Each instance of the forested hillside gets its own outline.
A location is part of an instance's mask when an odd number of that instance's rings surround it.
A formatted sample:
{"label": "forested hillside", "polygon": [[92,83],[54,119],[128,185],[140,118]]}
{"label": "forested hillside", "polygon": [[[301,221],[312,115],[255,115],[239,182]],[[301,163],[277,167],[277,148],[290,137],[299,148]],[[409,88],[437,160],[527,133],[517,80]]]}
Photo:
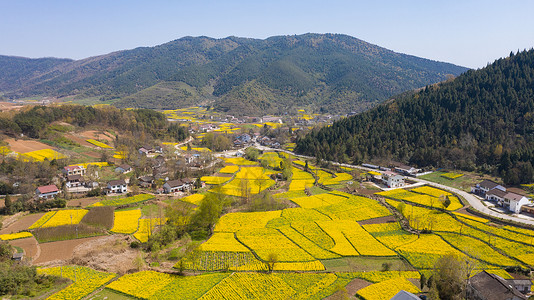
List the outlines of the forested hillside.
{"label": "forested hillside", "polygon": [[[295,36],[277,36],[263,40],[232,37],[217,39],[202,37],[186,37],[159,46],[138,48],[80,60],[35,65],[32,60],[19,68],[25,72],[0,72],[0,91],[10,98],[40,95],[59,97],[73,95],[84,97],[99,97],[104,100],[121,98],[115,105],[119,107],[154,108],[178,108],[210,101],[215,108],[235,114],[256,114],[287,112],[290,108],[306,106],[316,110],[346,112],[353,110],[363,110],[375,105],[393,95],[444,80],[450,75],[458,75],[468,69],[462,67],[397,53],[345,35],[329,34],[306,34]],[[19,58],[3,57],[0,61],[0,71],[13,64],[12,60],[22,63]]]}
{"label": "forested hillside", "polygon": [[400,96],[369,111],[337,122],[330,127],[314,131],[297,142],[296,152],[315,156],[322,159],[359,162],[375,159],[393,159],[411,163],[420,166],[453,167],[469,170],[477,170],[501,175],[507,183],[531,182],[534,178],[534,79],[534,50],[528,50],[497,61],[483,69],[469,71],[452,81],[434,86],[429,86],[419,92]]}

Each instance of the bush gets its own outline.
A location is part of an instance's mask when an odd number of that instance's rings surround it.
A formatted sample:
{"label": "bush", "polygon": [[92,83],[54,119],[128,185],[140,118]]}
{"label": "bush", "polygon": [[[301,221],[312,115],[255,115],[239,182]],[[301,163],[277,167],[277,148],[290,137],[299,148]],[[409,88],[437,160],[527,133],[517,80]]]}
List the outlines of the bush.
{"label": "bush", "polygon": [[209,232],[208,231],[203,229],[198,229],[200,230],[197,230],[190,232],[190,237],[191,235],[192,240],[205,240],[209,236]]}
{"label": "bush", "polygon": [[135,241],[134,241],[130,243],[130,248],[135,249],[139,248],[140,244],[139,242]]}

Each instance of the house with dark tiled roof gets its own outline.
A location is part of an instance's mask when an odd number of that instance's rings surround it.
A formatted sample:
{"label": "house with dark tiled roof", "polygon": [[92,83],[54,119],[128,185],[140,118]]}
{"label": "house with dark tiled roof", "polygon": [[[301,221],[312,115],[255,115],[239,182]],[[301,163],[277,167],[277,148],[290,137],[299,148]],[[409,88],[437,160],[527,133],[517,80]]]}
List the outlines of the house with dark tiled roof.
{"label": "house with dark tiled roof", "polygon": [[123,180],[112,180],[108,182],[107,186],[104,190],[107,194],[114,193],[127,193],[127,183]]}
{"label": "house with dark tiled roof", "polygon": [[122,164],[115,168],[115,172],[120,173],[127,173],[132,171],[132,169],[130,165],[126,164]]}
{"label": "house with dark tiled roof", "polygon": [[66,184],[67,188],[77,187],[82,185],[83,183],[83,179],[81,175],[77,174],[75,175],[68,175],[66,180]]}
{"label": "house with dark tiled roof", "polygon": [[485,197],[486,193],[490,191],[490,190],[497,189],[504,191],[507,189],[503,186],[490,180],[484,180],[481,182],[476,184],[475,186],[471,187],[471,192],[480,196]]}
{"label": "house with dark tiled roof", "polygon": [[[499,276],[483,271],[469,279],[467,287],[467,298],[475,300],[525,300],[529,298],[519,291],[514,285],[514,280],[506,280]],[[527,289],[530,290],[530,285]]]}

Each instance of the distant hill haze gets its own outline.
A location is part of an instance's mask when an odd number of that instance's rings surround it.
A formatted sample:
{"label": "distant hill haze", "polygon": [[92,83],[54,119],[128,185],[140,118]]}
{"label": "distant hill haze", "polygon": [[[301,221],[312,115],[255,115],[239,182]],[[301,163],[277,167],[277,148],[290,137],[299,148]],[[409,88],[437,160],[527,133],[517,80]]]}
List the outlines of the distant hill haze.
{"label": "distant hill haze", "polygon": [[305,34],[293,36],[275,36],[263,40],[233,37],[218,39],[203,37],[186,37],[154,47],[144,47],[78,60],[48,58],[34,59],[0,56],[0,91],[8,98],[18,98],[37,95],[60,97],[75,95],[86,97],[96,96],[104,100],[119,98],[115,105],[119,107],[133,107],[159,109],[170,109],[208,103],[216,109],[238,115],[248,114],[253,115],[288,112],[297,107],[307,107],[313,110],[337,112],[362,111],[396,94],[445,80],[449,74],[455,76],[466,71],[466,68],[447,63],[443,63],[394,52],[346,35],[334,34]]}

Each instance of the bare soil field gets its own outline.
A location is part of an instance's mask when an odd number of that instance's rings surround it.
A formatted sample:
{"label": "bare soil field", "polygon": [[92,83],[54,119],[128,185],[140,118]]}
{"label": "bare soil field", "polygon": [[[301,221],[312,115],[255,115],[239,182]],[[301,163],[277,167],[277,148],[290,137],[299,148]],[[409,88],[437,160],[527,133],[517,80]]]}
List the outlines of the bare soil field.
{"label": "bare soil field", "polygon": [[92,151],[85,151],[87,152],[82,152],[81,154],[94,158],[100,159],[103,156],[100,153]]}
{"label": "bare soil field", "polygon": [[372,283],[369,282],[365,280],[356,278],[351,281],[345,288],[346,292],[345,294],[345,291],[339,291],[330,296],[325,298],[326,300],[345,299],[358,299],[355,297],[350,295],[355,295],[357,291],[372,284]]}
{"label": "bare soil field", "polygon": [[102,200],[98,197],[93,197],[89,198],[86,198],[69,200],[67,203],[67,206],[70,207],[82,207],[84,208],[97,202],[101,201]]}
{"label": "bare soil field", "polygon": [[68,133],[70,134],[65,134],[64,137],[73,141],[81,145],[81,146],[90,147],[95,147],[95,146],[87,142],[86,143],[86,138],[83,138],[73,134]]}
{"label": "bare soil field", "polygon": [[88,130],[90,131],[86,131],[78,133],[81,136],[86,138],[87,139],[95,139],[100,140],[113,141],[113,138],[107,135],[108,134],[103,134],[98,131],[92,130]]}
{"label": "bare soil field", "polygon": [[25,256],[25,261],[30,261],[36,258],[37,258],[39,250],[38,242],[37,241],[33,236],[29,238],[20,239],[9,241],[9,244],[13,246],[22,248],[24,250]]}
{"label": "bare soil field", "polygon": [[124,274],[134,269],[135,267],[133,263],[135,259],[139,254],[139,251],[129,247],[129,243],[132,241],[131,237],[120,235],[113,235],[103,237],[97,240],[93,240],[80,245],[75,248],[70,263],[72,264],[88,266],[94,269],[109,272]]}
{"label": "bare soil field", "polygon": [[387,223],[392,222],[396,222],[394,216],[384,216],[386,217],[382,217],[366,220],[360,221],[357,223],[361,225],[372,224]]}
{"label": "bare soil field", "polygon": [[[3,227],[1,231],[0,229],[0,234],[4,234],[15,233],[20,231],[25,230],[43,216],[46,213],[38,213],[36,214],[31,214],[24,216],[17,220],[11,223],[7,218],[3,220]],[[6,224],[10,223],[9,225]]]}
{"label": "bare soil field", "polygon": [[5,102],[0,102],[0,111],[7,111],[14,110],[18,110],[23,107],[22,105],[18,105],[13,103]]}
{"label": "bare soil field", "polygon": [[53,147],[37,141],[28,140],[24,140],[6,139],[5,141],[9,143],[9,146],[11,150],[16,152],[23,153],[29,152],[37,150],[48,149],[53,149]]}
{"label": "bare soil field", "polygon": [[41,252],[40,256],[32,264],[43,264],[50,263],[54,261],[66,261],[71,259],[73,255],[74,249],[78,246],[87,242],[96,240],[106,238],[106,236],[100,236],[96,237],[93,237],[71,240],[53,242],[45,243],[40,244]]}

